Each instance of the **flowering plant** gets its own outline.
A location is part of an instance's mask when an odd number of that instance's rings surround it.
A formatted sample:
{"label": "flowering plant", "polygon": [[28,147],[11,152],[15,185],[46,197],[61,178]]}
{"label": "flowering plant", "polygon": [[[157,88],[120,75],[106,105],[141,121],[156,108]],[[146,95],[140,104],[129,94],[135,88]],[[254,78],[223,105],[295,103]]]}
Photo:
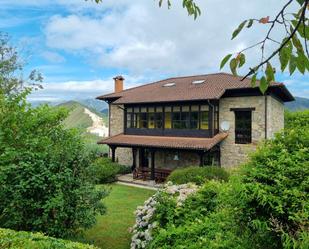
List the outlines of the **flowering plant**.
{"label": "flowering plant", "polygon": [[145,202],[143,206],[139,206],[135,212],[136,222],[132,229],[131,249],[136,249],[145,248],[153,238],[153,233],[155,229],[159,224],[155,217],[158,207],[165,198],[171,201],[177,206],[181,206],[187,198],[189,196],[193,194],[198,190],[198,186],[194,184],[190,184],[174,185],[170,182],[168,182],[151,197],[147,200]]}

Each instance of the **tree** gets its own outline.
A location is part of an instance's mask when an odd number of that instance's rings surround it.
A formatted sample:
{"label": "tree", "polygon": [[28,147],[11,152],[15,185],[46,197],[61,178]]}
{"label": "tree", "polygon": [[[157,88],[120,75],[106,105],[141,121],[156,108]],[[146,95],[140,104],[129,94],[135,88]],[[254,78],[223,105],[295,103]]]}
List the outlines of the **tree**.
{"label": "tree", "polygon": [[26,101],[26,96],[30,91],[29,89],[20,93],[8,95],[0,94],[0,221],[1,227],[29,231],[40,231],[52,236],[61,237],[70,236],[83,228],[88,228],[95,223],[97,214],[103,214],[106,210],[100,200],[106,196],[106,190],[96,189],[89,176],[88,170],[92,157],[86,152],[84,143],[76,131],[64,128],[63,121],[67,115],[67,111],[56,107],[42,106],[33,109]]}
{"label": "tree", "polygon": [[0,92],[5,94],[9,94],[20,91],[26,87],[41,88],[41,85],[39,84],[43,79],[41,74],[35,70],[31,71],[30,75],[26,78],[23,78],[22,73],[23,64],[21,61],[16,48],[12,47],[10,44],[10,38],[7,34],[0,32]]}
{"label": "tree", "polygon": [[40,81],[41,77],[34,70],[29,77],[29,82],[21,77],[23,68],[15,49],[11,47],[7,36],[1,34],[0,39],[0,152],[0,226],[17,230],[38,231],[57,237],[66,237],[91,226],[95,223],[97,214],[103,214],[106,210],[101,201],[107,194],[106,190],[96,188],[88,170],[93,159],[86,149],[79,134],[74,130],[64,128],[63,123],[68,114],[67,110],[45,105],[34,109],[25,99],[31,92],[33,85],[24,86],[25,84]]}

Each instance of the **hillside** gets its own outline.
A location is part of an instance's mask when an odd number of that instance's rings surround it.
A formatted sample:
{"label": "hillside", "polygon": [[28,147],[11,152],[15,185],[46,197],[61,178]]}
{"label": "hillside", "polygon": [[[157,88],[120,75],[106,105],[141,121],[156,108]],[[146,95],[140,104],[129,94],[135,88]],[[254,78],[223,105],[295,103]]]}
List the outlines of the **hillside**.
{"label": "hillside", "polygon": [[107,146],[97,145],[97,141],[101,140],[104,137],[108,136],[107,116],[76,101],[70,101],[57,105],[60,107],[67,107],[70,111],[69,115],[64,122],[65,126],[68,128],[76,128],[81,129],[83,134],[84,140],[88,147],[92,149],[103,153],[107,152]]}
{"label": "hillside", "polygon": [[309,109],[309,100],[308,98],[296,97],[295,96],[295,101],[286,103],[285,105],[286,109],[291,110],[289,111],[294,111],[306,109]]}

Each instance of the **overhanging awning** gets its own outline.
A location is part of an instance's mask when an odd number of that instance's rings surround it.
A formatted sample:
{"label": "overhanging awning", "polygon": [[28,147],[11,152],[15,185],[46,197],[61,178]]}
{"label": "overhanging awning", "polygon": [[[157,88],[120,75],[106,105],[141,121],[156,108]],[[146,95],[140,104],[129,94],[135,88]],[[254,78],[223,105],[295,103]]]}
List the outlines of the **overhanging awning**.
{"label": "overhanging awning", "polygon": [[195,150],[208,150],[215,146],[226,138],[228,134],[226,133],[219,133],[211,138],[206,138],[184,137],[178,137],[156,136],[151,136],[129,135],[121,134],[113,136],[98,142],[98,144],[106,144],[111,146],[122,147],[135,147],[158,148],[180,149]]}

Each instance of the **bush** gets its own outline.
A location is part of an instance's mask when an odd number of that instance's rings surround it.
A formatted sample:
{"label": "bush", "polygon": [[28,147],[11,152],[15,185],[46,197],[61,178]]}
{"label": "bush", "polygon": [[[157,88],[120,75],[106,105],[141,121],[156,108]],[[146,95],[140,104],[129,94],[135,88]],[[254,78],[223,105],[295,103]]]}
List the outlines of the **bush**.
{"label": "bush", "polygon": [[237,199],[243,203],[243,215],[242,219],[250,224],[254,230],[259,232],[270,231],[273,239],[281,246],[288,248],[300,243],[303,238],[305,238],[304,233],[308,233],[309,229],[309,135],[309,130],[303,128],[287,130],[283,133],[277,135],[274,140],[270,140],[261,145],[251,159],[245,166],[242,173],[242,183],[245,189],[243,199]]}
{"label": "bush", "polygon": [[116,175],[119,174],[125,174],[131,172],[131,168],[127,166],[119,165],[118,163],[112,162],[110,158],[106,158],[103,157],[96,159],[93,163],[90,168],[90,174],[95,180],[96,178],[96,182],[101,184],[114,182],[117,178]]}
{"label": "bush", "polygon": [[0,94],[0,223],[2,227],[16,230],[33,231],[40,231],[52,236],[59,237],[69,236],[83,229],[91,226],[95,223],[97,213],[105,213],[105,208],[101,201],[106,195],[106,190],[96,188],[87,174],[92,158],[85,150],[85,146],[76,131],[63,128],[63,121],[67,114],[66,110],[44,106],[33,108],[25,101],[28,91],[23,93],[9,96]]}
{"label": "bush", "polygon": [[[288,129],[281,134],[277,134],[274,140],[267,141],[260,145],[257,150],[250,158],[249,162],[233,173],[228,182],[210,180],[203,184],[197,192],[191,195],[182,202],[177,204],[177,198],[188,191],[177,187],[172,188],[181,190],[177,191],[166,189],[166,193],[156,194],[155,198],[145,203],[145,208],[137,210],[137,222],[133,229],[132,248],[177,248],[214,248],[263,249],[282,248],[287,249],[294,248],[307,249],[309,244],[309,164],[309,129]],[[170,196],[171,192],[175,192],[175,196]]]}
{"label": "bush", "polygon": [[176,184],[184,184],[190,182],[195,183],[199,185],[200,185],[206,182],[205,181],[213,179],[219,180],[226,181],[228,180],[229,176],[228,172],[222,168],[213,166],[198,167],[192,166],[193,167],[188,167],[180,169],[177,169],[172,172],[167,179],[167,181],[170,181]]}
{"label": "bush", "polygon": [[309,125],[309,111],[308,109],[306,110],[293,112],[287,111],[285,111],[285,129],[295,129],[299,128],[304,129],[309,129],[308,127]]}
{"label": "bush", "polygon": [[21,232],[17,232],[13,230],[5,229],[0,229],[0,248],[13,249],[97,249],[97,247],[90,245],[63,240],[45,236],[43,234],[39,233]]}

